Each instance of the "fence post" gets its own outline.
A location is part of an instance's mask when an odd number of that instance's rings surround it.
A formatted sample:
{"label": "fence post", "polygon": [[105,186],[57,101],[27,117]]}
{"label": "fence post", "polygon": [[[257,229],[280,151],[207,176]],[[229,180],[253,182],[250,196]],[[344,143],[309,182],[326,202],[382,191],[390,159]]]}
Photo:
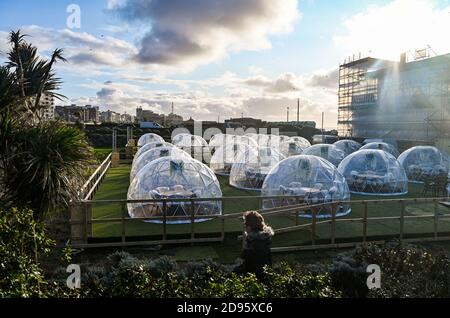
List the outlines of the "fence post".
{"label": "fence post", "polygon": [[367,241],[367,228],[368,210],[368,204],[365,200],[363,203],[364,207],[363,222],[363,243],[365,244]]}
{"label": "fence post", "polygon": [[194,240],[195,238],[195,227],[194,229],[195,223],[195,202],[192,198],[190,203],[191,213],[191,240]]}
{"label": "fence post", "polygon": [[86,233],[85,212],[85,207],[81,202],[70,203],[69,209],[70,213],[70,221],[74,223],[70,225],[71,232],[70,235],[72,244],[76,245],[79,244],[85,244],[88,242],[84,239],[86,238],[85,231]]}
{"label": "fence post", "polygon": [[87,243],[88,241],[88,204],[86,201],[84,204],[84,214],[83,218],[84,224],[84,242]]}
{"label": "fence post", "polygon": [[311,231],[311,241],[313,246],[315,245],[316,227],[316,211],[314,207],[312,210],[312,214]]}
{"label": "fence post", "polygon": [[434,201],[434,239],[438,239],[438,223],[439,219],[438,210],[438,202],[436,201]]}
{"label": "fence post", "polygon": [[[298,226],[299,224],[299,210],[296,209],[295,218],[295,225]],[[296,200],[296,205],[299,206],[300,204],[300,199],[297,195]]]}
{"label": "fence post", "polygon": [[331,244],[335,245],[336,225],[336,214],[337,204],[332,204],[332,210],[331,235]]}
{"label": "fence post", "polygon": [[405,203],[402,199],[401,203],[401,207],[400,224],[400,241],[404,240],[403,239],[404,229],[404,225],[405,207]]}
{"label": "fence post", "polygon": [[122,214],[121,219],[121,225],[122,230],[121,237],[122,242],[125,243],[126,241],[126,208],[126,204],[122,202],[121,205]]}
{"label": "fence post", "polygon": [[167,203],[166,199],[163,199],[163,241],[166,241],[167,239]]}
{"label": "fence post", "polygon": [[[225,218],[222,217],[221,219],[222,225],[222,234],[221,232],[222,243],[224,242],[225,234]],[[220,199],[221,208],[222,212],[222,214],[226,214],[225,209],[225,201],[223,195]]]}

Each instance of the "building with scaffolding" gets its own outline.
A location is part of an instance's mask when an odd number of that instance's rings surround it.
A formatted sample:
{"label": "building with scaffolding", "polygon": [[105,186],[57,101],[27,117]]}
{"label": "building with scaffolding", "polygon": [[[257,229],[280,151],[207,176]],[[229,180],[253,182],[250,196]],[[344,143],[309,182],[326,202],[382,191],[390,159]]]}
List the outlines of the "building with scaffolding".
{"label": "building with scaffolding", "polygon": [[369,57],[348,59],[340,66],[339,75],[339,93],[338,132],[341,137],[362,138],[379,138],[394,139],[407,142],[425,142],[430,143],[449,135],[450,129],[450,54],[430,57],[428,50],[419,50],[414,53],[414,57],[408,62],[406,53],[402,54],[399,62],[377,59]]}

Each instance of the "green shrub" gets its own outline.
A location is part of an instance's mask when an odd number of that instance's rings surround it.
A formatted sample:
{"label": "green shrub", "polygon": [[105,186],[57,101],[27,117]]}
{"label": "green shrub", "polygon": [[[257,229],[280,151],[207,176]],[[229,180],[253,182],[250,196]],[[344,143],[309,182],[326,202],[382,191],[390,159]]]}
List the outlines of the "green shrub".
{"label": "green shrub", "polygon": [[19,210],[15,208],[8,210],[0,210],[0,297],[25,297],[44,296],[47,284],[39,267],[38,259],[41,254],[48,254],[54,242],[47,238],[43,224],[34,220],[32,211],[27,209]]}

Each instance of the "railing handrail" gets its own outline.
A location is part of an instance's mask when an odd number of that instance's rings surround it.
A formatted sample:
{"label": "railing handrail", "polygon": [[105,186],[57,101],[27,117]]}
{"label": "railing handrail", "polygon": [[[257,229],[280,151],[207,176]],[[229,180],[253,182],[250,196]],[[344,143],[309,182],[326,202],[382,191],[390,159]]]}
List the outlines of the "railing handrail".
{"label": "railing handrail", "polygon": [[[131,200],[125,199],[103,200],[82,200],[78,203],[100,204],[111,203],[136,203],[181,202],[189,202],[194,201],[198,202],[213,201],[249,199],[263,200],[280,199],[291,199],[304,198],[304,196],[253,196],[255,197],[247,196],[230,196],[228,197],[193,198],[175,198],[171,199],[167,198],[157,199],[147,199]],[[437,197],[433,198],[414,198],[392,199],[365,200],[343,201],[334,201],[311,205],[307,205],[307,207],[315,207],[326,206],[334,204],[338,204],[339,205],[373,203],[373,204],[393,202],[399,203],[403,202],[408,203],[423,203],[439,201],[449,201],[450,197]]]}
{"label": "railing handrail", "polygon": [[80,189],[81,192],[87,188],[90,183],[100,171],[101,169],[105,164],[106,163],[111,160],[112,154],[112,152],[111,152],[102,163],[101,163],[90,177]]}
{"label": "railing handrail", "polygon": [[[353,205],[371,203],[377,204],[385,202],[390,202],[392,201],[408,203],[435,202],[441,201],[449,198],[446,197],[442,198],[407,199],[397,200],[371,200],[347,201],[339,202],[341,201],[332,202],[310,205],[304,204],[288,205],[275,208],[269,209],[267,214],[273,215],[300,212],[304,212],[311,209],[315,209],[330,206],[344,204],[349,204]],[[194,219],[223,219],[241,217],[243,212],[237,212],[225,214],[209,215],[195,215]],[[170,199],[153,199],[151,200],[114,200],[114,203],[120,203],[124,204],[131,203],[141,203],[172,202]],[[177,219],[189,219],[193,216],[178,216],[174,217],[166,216],[152,216],[154,217],[135,218],[127,217],[126,220],[163,220],[164,218]],[[107,222],[117,222],[121,218],[100,218],[98,219],[92,219],[92,221],[96,221],[101,220],[102,223]],[[80,204],[105,203],[111,202],[107,200],[91,201],[87,201],[79,202]],[[223,200],[225,198],[235,198],[233,197],[225,197],[223,198],[211,198],[209,199],[203,198],[202,201],[215,199],[217,201]],[[174,202],[186,201],[186,199],[173,199]],[[358,218],[345,219],[349,221],[362,219],[360,217]],[[318,218],[316,214],[315,218]]]}

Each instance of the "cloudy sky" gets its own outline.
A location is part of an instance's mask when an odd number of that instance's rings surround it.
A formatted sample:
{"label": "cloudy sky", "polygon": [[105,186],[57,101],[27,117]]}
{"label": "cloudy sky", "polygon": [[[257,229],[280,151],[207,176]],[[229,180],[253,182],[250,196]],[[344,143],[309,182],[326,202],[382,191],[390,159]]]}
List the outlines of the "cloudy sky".
{"label": "cloudy sky", "polygon": [[[56,47],[64,48],[68,63],[57,65],[58,75],[65,81],[61,92],[69,98],[65,103],[90,104],[117,111],[135,114],[135,108],[139,106],[166,114],[170,112],[170,104],[174,101],[176,113],[199,120],[222,120],[243,115],[270,120],[286,120],[286,107],[291,107],[291,119],[295,118],[297,98],[300,98],[302,120],[320,121],[320,113],[325,111],[325,127],[332,128],[337,126],[337,67],[348,55],[359,54],[398,60],[400,53],[429,46],[438,54],[450,53],[450,4],[448,0],[395,0],[391,1],[339,0],[81,0],[1,0],[0,5],[0,60],[8,49],[6,38],[9,30],[20,28],[39,49],[40,55],[47,56]],[[80,25],[73,13],[71,3],[80,7]]]}

